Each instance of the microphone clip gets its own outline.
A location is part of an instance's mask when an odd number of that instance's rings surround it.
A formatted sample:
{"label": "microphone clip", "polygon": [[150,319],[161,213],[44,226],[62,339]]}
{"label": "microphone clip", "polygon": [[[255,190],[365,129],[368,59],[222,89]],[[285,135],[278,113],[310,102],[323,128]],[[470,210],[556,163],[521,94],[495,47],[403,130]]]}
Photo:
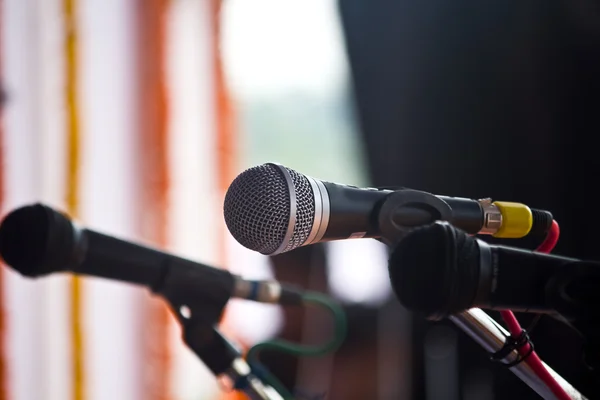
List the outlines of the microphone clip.
{"label": "microphone clip", "polygon": [[[253,400],[283,400],[282,396],[255,376],[243,357],[241,350],[221,333],[217,326],[226,305],[234,292],[235,277],[226,270],[216,270],[207,276],[207,271],[200,271],[194,263],[181,259],[177,259],[166,266],[159,282],[152,286],[152,290],[166,300],[181,326],[183,339],[185,343],[227,389],[243,391]],[[180,264],[173,268],[173,262]],[[197,288],[209,288],[201,291]]]}
{"label": "microphone clip", "polygon": [[427,192],[420,191],[409,189],[403,189],[390,193],[384,200],[378,214],[378,225],[382,234],[382,238],[385,244],[389,246],[394,246],[406,236],[410,231],[416,227],[430,224],[438,220],[451,221],[453,212],[452,207],[445,201],[439,197]]}

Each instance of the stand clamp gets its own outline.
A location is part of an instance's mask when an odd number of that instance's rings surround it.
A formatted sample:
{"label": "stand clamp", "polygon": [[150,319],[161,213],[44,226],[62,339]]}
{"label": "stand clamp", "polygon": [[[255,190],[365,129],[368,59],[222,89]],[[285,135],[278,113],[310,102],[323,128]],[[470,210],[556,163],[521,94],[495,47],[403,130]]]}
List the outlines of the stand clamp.
{"label": "stand clamp", "polygon": [[[175,268],[165,268],[165,273],[159,282],[153,286],[153,291],[163,297],[169,304],[182,328],[182,336],[185,343],[200,359],[204,363],[226,390],[239,390],[243,392],[252,400],[283,400],[282,396],[271,387],[265,384],[253,374],[250,367],[244,359],[241,351],[216,328],[226,305],[233,292],[234,286],[234,277],[225,270],[216,270],[212,276],[207,276],[206,271],[199,272],[193,263],[189,263],[184,260],[176,260],[180,264]],[[207,288],[202,290],[198,288]]]}

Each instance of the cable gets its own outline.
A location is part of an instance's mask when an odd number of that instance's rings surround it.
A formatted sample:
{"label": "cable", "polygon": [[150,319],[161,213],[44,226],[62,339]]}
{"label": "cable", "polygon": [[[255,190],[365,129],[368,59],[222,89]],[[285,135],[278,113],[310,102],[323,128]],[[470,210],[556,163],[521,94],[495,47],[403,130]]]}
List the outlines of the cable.
{"label": "cable", "polygon": [[281,382],[260,363],[259,358],[259,353],[265,350],[272,351],[277,351],[297,356],[322,356],[338,349],[345,338],[347,329],[345,313],[341,307],[326,296],[318,293],[308,292],[303,295],[303,303],[309,305],[313,305],[321,307],[330,312],[334,320],[334,334],[332,339],[324,344],[313,346],[290,342],[285,340],[277,339],[259,343],[250,348],[247,353],[246,358],[254,373],[275,389],[286,400],[293,400],[294,396],[290,392]]}
{"label": "cable", "polygon": [[346,334],[346,320],[345,315],[341,307],[325,296],[317,293],[308,293],[303,296],[304,303],[320,306],[330,311],[334,319],[335,326],[333,339],[325,344],[318,346],[313,346],[300,344],[278,339],[270,341],[259,343],[248,350],[247,358],[250,362],[257,360],[258,352],[265,350],[281,351],[290,354],[298,356],[321,356],[335,350],[340,346],[344,339]]}
{"label": "cable", "polygon": [[[529,342],[525,344],[517,349],[520,355],[531,368],[534,372],[548,387],[557,398],[561,400],[571,400],[571,397],[566,393],[562,387],[546,369],[536,352],[531,350]],[[553,220],[551,228],[546,238],[536,250],[537,252],[549,253],[555,246],[558,240],[560,230],[557,222]],[[518,321],[511,310],[500,311],[502,317],[505,322],[512,337],[517,338],[521,335],[523,331]]]}
{"label": "cable", "polygon": [[549,253],[553,250],[557,243],[559,238],[560,233],[560,229],[558,223],[553,219],[550,230],[548,234],[544,240],[535,251],[542,253]]}

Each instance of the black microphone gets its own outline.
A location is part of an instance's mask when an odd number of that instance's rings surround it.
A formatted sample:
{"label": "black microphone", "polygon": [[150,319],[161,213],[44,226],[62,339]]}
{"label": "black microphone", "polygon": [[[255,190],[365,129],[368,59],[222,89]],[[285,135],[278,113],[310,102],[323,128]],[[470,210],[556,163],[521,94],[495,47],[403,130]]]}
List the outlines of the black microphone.
{"label": "black microphone", "polygon": [[227,271],[177,257],[173,255],[77,226],[65,215],[43,204],[35,204],[19,208],[6,215],[0,226],[0,255],[7,264],[24,276],[35,278],[52,273],[67,271],[77,274],[93,276],[146,286],[154,292],[160,293],[164,286],[176,275],[178,280],[190,286],[202,296],[208,298],[221,299],[235,297],[271,303],[299,304],[301,300],[301,293],[292,288],[285,287],[274,281],[258,281],[246,280]]}
{"label": "black microphone", "polygon": [[477,200],[444,196],[437,196],[424,192],[406,189],[396,191],[370,188],[361,188],[318,180],[276,163],[268,163],[245,170],[232,182],[225,196],[224,209],[225,222],[232,236],[243,246],[266,255],[273,255],[289,251],[299,247],[325,241],[354,238],[382,238],[384,228],[380,222],[380,212],[390,195],[399,196],[401,200],[391,203],[390,221],[385,221],[385,225],[419,226],[439,220],[447,220],[470,233],[492,234],[496,237],[522,237],[528,234],[546,233],[552,221],[552,216],[548,211],[532,210],[521,203],[493,202],[488,199]]}
{"label": "black microphone", "polygon": [[553,314],[570,314],[565,306],[577,305],[577,312],[599,299],[600,285],[600,264],[561,256],[541,253],[507,246],[491,245],[464,232],[445,222],[437,222],[430,225],[416,228],[397,244],[390,257],[388,267],[392,287],[399,301],[408,309],[423,314],[430,319],[440,319],[475,307],[487,309]]}

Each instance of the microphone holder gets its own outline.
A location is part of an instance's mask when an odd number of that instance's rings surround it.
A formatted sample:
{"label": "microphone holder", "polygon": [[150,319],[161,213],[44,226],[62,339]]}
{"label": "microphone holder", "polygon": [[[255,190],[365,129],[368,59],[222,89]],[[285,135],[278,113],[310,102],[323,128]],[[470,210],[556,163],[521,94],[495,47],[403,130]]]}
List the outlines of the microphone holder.
{"label": "microphone holder", "polygon": [[[392,247],[396,245],[415,227],[440,220],[452,223],[452,207],[442,199],[432,194],[420,191],[403,189],[390,193],[384,200],[379,210],[377,218],[380,230],[383,236],[382,241],[387,245]],[[505,341],[509,334],[493,319],[483,311],[479,309],[472,309],[456,315],[450,316],[449,319],[486,350],[492,354],[504,347]],[[521,362],[509,368],[513,373],[545,399],[558,399],[547,386],[533,371],[526,362]],[[573,399],[586,399],[574,387],[548,366],[544,364],[548,371],[570,396]],[[409,207],[414,210],[414,218],[409,225],[400,225],[396,216],[397,211],[404,207]],[[518,359],[519,355],[515,349],[505,357],[504,362],[508,364]],[[590,318],[583,319],[582,307],[578,307],[577,311],[581,321],[586,321]],[[572,303],[568,306],[574,307]]]}
{"label": "microphone holder", "polygon": [[[251,369],[244,359],[241,351],[220,332],[217,325],[233,290],[233,277],[226,275],[216,278],[207,286],[206,277],[198,273],[193,269],[169,268],[152,289],[154,293],[161,295],[169,304],[182,328],[182,336],[185,343],[190,348],[215,376],[223,388],[227,390],[238,390],[243,392],[252,400],[283,400],[282,396],[272,387],[262,382],[258,377],[253,374]],[[207,288],[202,291],[197,288]]]}

